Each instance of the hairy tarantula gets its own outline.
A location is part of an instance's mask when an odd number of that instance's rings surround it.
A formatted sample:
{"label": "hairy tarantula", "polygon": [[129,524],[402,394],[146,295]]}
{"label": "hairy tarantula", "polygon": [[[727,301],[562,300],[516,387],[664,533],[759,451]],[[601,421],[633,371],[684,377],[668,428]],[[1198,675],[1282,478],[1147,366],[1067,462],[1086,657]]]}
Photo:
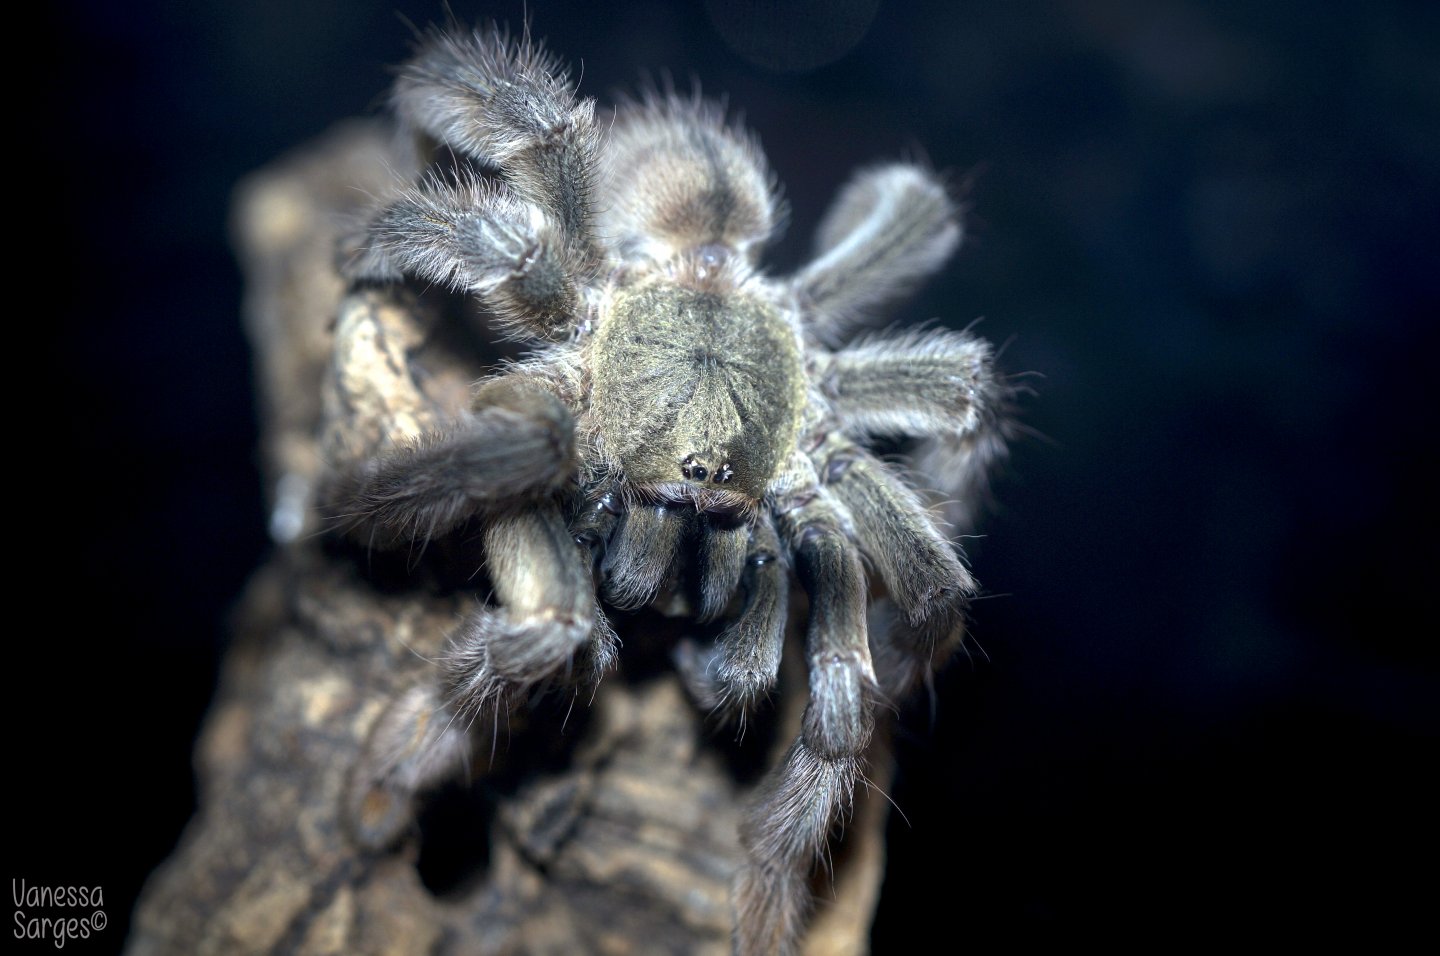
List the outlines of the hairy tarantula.
{"label": "hairy tarantula", "polygon": [[[466,34],[436,29],[399,73],[392,100],[401,121],[459,156],[459,173],[432,173],[398,190],[370,219],[351,276],[367,281],[414,277],[478,296],[507,334],[533,345],[527,356],[480,381],[464,419],[380,454],[337,484],[330,503],[358,539],[380,547],[422,543],[477,518],[496,601],[474,610],[451,637],[439,699],[462,716],[507,706],[547,680],[598,681],[618,655],[605,607],[636,609],[662,598],[719,627],[714,644],[676,657],[700,704],[741,714],[765,697],[778,678],[792,569],[809,598],[806,650],[811,695],[800,736],[760,789],[741,836],[751,863],[737,880],[737,948],[744,953],[787,951],[801,933],[810,870],[852,797],[879,701],[904,694],[962,639],[964,609],[976,587],[955,546],[907,479],[865,446],[876,437],[910,439],[942,473],[925,477],[938,493],[969,498],[1002,448],[1006,391],[985,341],[948,331],[875,336],[844,346],[856,328],[942,265],[960,240],[957,210],[938,177],[920,165],[899,162],[863,171],[846,186],[821,225],[814,259],[790,277],[768,277],[756,263],[780,216],[776,184],[756,141],[707,100],[657,93],[619,105],[613,124],[596,123],[594,100],[580,99],[561,65],[530,42],[493,30]],[[883,633],[867,633],[868,568],[899,611]]]}

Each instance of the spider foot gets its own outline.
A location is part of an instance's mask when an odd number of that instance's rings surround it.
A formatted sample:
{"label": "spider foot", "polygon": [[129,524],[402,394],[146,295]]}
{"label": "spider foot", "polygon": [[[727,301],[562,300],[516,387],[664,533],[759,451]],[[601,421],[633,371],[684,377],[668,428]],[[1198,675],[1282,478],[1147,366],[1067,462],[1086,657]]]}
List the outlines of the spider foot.
{"label": "spider foot", "polygon": [[595,623],[593,618],[555,612],[515,619],[503,608],[484,608],[471,615],[456,634],[442,663],[445,682],[459,711],[474,715],[503,707],[532,688],[551,678],[574,679],[583,666],[583,655],[590,645]]}
{"label": "spider foot", "polygon": [[389,703],[371,729],[359,759],[354,766],[345,790],[344,817],[353,839],[364,848],[378,851],[391,845],[405,833],[414,821],[415,799],[420,792],[435,785],[464,766],[471,753],[469,737],[440,698],[435,686],[422,684],[400,694]]}
{"label": "spider foot", "polygon": [[787,956],[795,951],[810,905],[809,876],[837,819],[850,807],[861,766],[858,756],[826,757],[799,741],[790,750],[782,766],[766,780],[743,822],[740,835],[750,863],[738,874],[736,885],[737,928],[736,949],[741,956],[772,954]]}

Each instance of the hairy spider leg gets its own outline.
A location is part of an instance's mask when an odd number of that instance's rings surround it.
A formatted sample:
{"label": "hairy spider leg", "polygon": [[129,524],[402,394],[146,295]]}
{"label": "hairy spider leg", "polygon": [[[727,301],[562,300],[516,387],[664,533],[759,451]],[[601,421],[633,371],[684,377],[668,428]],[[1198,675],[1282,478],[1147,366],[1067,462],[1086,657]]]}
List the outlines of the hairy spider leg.
{"label": "hairy spider leg", "polygon": [[760,785],[758,797],[745,815],[740,835],[750,860],[737,879],[738,937],[741,952],[791,953],[809,903],[808,876],[838,818],[850,806],[864,751],[874,730],[873,708],[879,694],[867,637],[865,578],[858,550],[845,533],[842,511],[823,487],[813,484],[780,503],[777,509],[781,533],[789,545],[801,584],[811,598],[806,643],[811,698],[802,718],[802,732],[780,766]]}
{"label": "hairy spider leg", "polygon": [[812,332],[823,342],[835,346],[877,316],[882,308],[909,292],[922,279],[938,270],[958,245],[962,234],[955,207],[940,180],[929,170],[910,164],[889,164],[860,172],[845,186],[828,211],[817,234],[815,257],[791,278]]}
{"label": "hairy spider leg", "polygon": [[871,635],[882,690],[889,699],[898,700],[933,671],[963,634],[964,612],[977,586],[954,548],[916,493],[875,456],[842,438],[833,435],[817,453],[817,467],[827,487],[850,516],[855,539],[901,613],[883,635]]}
{"label": "hairy spider leg", "polygon": [[433,173],[417,186],[405,186],[370,221],[368,247],[348,271],[356,278],[391,279],[410,274],[478,295],[513,336],[556,339],[567,335],[584,313],[584,289],[594,281],[605,257],[592,229],[600,137],[594,122],[594,99],[579,99],[559,63],[524,38],[513,41],[498,28],[464,35],[430,31],[397,80],[393,97],[397,114],[440,143],[484,165],[498,169],[503,181],[484,180],[474,170],[460,169],[452,183]]}
{"label": "hairy spider leg", "polygon": [[499,604],[475,609],[453,635],[442,665],[457,710],[476,715],[492,711],[543,681],[564,672],[597,635],[603,640],[609,633],[594,599],[588,562],[556,503],[546,502],[492,517],[484,528],[486,564]]}
{"label": "hairy spider leg", "polygon": [[710,645],[698,646],[689,641],[677,651],[677,661],[688,688],[698,703],[724,716],[744,718],[774,687],[778,679],[788,608],[789,576],[778,536],[768,514],[761,514],[747,529],[739,587],[745,598],[742,610]]}

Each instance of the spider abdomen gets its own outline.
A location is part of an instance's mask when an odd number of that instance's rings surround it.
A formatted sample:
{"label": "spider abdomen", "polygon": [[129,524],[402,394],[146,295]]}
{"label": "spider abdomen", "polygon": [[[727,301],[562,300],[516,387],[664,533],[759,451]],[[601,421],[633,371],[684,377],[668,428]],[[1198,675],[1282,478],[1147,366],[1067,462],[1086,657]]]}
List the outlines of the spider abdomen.
{"label": "spider abdomen", "polygon": [[805,395],[805,379],[797,334],[778,309],[758,297],[731,290],[722,293],[656,280],[617,293],[597,332],[593,345],[591,409],[608,452],[620,460],[628,481],[661,497],[738,506],[740,496],[753,503],[763,496],[766,485],[795,446]]}

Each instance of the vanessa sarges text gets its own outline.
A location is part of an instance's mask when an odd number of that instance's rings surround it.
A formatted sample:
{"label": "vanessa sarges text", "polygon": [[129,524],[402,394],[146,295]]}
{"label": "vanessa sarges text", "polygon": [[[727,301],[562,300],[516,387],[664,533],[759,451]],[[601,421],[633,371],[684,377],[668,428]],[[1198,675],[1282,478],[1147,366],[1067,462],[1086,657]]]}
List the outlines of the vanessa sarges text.
{"label": "vanessa sarges text", "polygon": [[108,919],[103,909],[104,903],[102,887],[32,885],[23,879],[12,879],[12,896],[15,907],[13,936],[17,939],[49,942],[61,950],[70,940],[87,939],[105,929]]}

